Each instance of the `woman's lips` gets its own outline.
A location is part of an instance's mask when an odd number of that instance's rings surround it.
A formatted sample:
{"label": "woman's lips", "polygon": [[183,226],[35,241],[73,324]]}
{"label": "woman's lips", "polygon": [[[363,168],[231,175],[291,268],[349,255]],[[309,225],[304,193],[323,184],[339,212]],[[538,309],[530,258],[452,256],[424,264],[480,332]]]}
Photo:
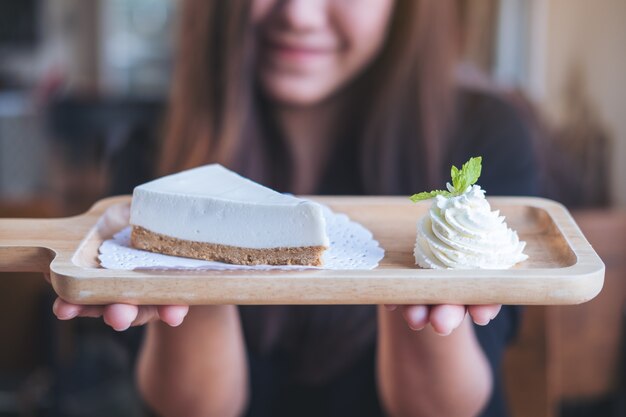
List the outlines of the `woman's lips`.
{"label": "woman's lips", "polygon": [[306,45],[275,42],[267,42],[264,49],[269,58],[274,62],[290,64],[292,65],[305,64],[309,65],[315,62],[326,58],[332,55],[334,51],[332,48],[318,47]]}

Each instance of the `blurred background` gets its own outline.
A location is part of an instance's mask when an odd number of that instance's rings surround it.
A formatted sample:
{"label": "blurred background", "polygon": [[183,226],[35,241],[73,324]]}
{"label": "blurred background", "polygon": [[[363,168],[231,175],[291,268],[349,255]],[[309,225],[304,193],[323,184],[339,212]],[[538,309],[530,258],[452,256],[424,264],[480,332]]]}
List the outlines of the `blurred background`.
{"label": "blurred background", "polygon": [[[464,59],[457,72],[460,81],[481,88],[498,90],[516,102],[536,128],[536,149],[542,161],[543,194],[566,204],[607,267],[604,291],[594,301],[576,307],[528,307],[521,334],[506,358],[507,389],[513,416],[626,416],[626,322],[624,312],[626,300],[626,0],[458,0],[462,11]],[[139,147],[158,133],[169,86],[178,6],[175,0],[1,0],[0,5],[0,217],[60,217],[82,213],[97,200],[111,193],[109,167],[121,147],[133,140]],[[50,311],[54,295],[40,274],[2,273],[0,281],[0,416],[146,415],[133,387],[131,354],[126,347],[133,335],[118,335],[95,320],[56,321]]]}

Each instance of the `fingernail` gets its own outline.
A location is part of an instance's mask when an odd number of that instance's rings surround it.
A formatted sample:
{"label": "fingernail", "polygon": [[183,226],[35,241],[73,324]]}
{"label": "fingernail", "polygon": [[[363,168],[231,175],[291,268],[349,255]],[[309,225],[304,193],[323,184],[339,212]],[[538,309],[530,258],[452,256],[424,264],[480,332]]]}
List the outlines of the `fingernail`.
{"label": "fingernail", "polygon": [[184,317],[179,318],[181,319],[174,321],[176,322],[170,323],[171,328],[172,327],[176,327],[180,326],[183,322],[184,321]]}
{"label": "fingernail", "polygon": [[130,323],[129,325],[127,325],[120,327],[113,327],[114,330],[118,332],[124,331],[128,329],[130,327]]}
{"label": "fingernail", "polygon": [[481,322],[474,320],[474,323],[480,326],[485,326],[492,320],[488,319],[486,320]]}
{"label": "fingernail", "polygon": [[451,334],[454,329],[454,327],[446,326],[436,326],[431,323],[431,326],[433,330],[437,335],[442,336],[447,336]]}
{"label": "fingernail", "polygon": [[417,327],[410,324],[409,323],[409,328],[412,330],[416,331],[420,331],[424,329],[426,326],[426,324],[425,324],[418,326]]}
{"label": "fingernail", "polygon": [[68,314],[61,315],[57,315],[57,318],[61,320],[68,320],[72,319],[76,317],[78,313],[78,311],[73,311]]}
{"label": "fingernail", "polygon": [[116,326],[111,323],[107,320],[106,316],[104,316],[103,319],[104,323],[111,327],[114,330],[118,332],[120,332],[126,330],[130,327],[130,324],[125,325],[120,327],[121,326]]}
{"label": "fingernail", "polygon": [[[74,318],[78,315],[79,311],[77,308],[69,308],[69,312],[67,308],[66,310],[61,314],[55,311],[55,314],[59,320],[69,320]],[[53,310],[57,310],[57,301],[55,301],[55,305],[53,306]]]}

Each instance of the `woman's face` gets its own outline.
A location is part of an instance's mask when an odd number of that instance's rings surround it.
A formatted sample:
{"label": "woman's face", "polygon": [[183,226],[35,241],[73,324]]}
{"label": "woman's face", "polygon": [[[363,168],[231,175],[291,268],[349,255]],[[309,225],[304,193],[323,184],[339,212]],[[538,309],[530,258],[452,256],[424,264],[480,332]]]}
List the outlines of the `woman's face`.
{"label": "woman's face", "polygon": [[257,30],[258,50],[257,74],[264,91],[274,100],[291,105],[308,105],[315,104],[329,97],[360,73],[376,56],[384,42],[394,0],[253,0],[252,17]]}

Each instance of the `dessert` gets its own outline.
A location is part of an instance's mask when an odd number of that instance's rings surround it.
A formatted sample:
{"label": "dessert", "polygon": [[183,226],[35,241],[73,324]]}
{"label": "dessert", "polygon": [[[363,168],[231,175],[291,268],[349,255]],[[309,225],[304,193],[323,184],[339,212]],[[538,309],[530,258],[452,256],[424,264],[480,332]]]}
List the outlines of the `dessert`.
{"label": "dessert", "polygon": [[485,198],[485,192],[475,183],[480,175],[482,158],[478,157],[470,159],[460,170],[452,166],[452,184],[447,183],[447,191],[436,191],[417,194],[410,198],[415,202],[435,198],[428,213],[417,223],[417,235],[414,253],[416,264],[423,268],[440,269],[508,269],[529,257],[523,253],[525,242],[520,241],[516,232],[509,228],[498,211],[492,211],[488,202]]}
{"label": "dessert", "polygon": [[322,265],[322,253],[329,245],[322,208],[314,202],[279,193],[243,177],[217,164],[212,164],[174,174],[140,185],[134,189],[131,206],[130,222],[132,226],[131,245],[136,248],[164,254],[246,265],[266,264],[271,265]]}

